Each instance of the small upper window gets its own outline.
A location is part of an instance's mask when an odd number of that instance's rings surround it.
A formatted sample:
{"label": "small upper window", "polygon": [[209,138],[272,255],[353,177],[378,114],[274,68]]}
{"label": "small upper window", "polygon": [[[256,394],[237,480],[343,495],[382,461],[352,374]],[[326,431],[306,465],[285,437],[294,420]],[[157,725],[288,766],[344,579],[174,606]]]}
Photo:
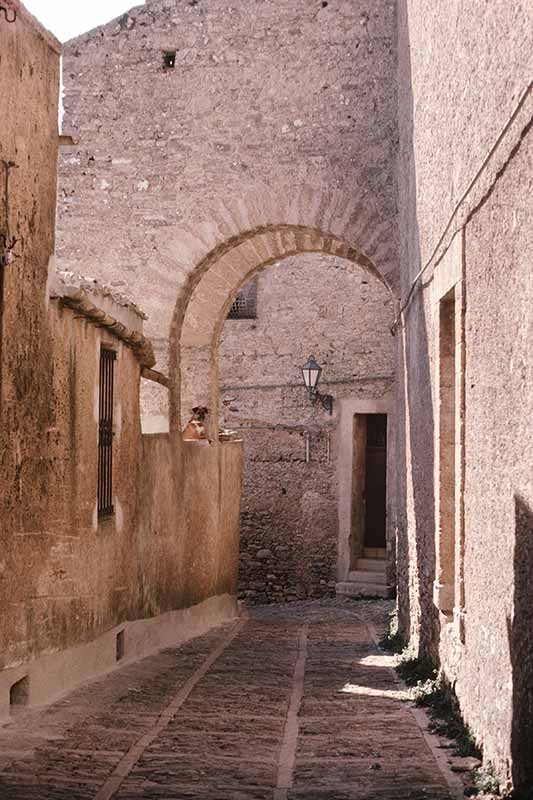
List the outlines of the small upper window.
{"label": "small upper window", "polygon": [[240,291],[233,303],[228,314],[228,319],[255,319],[257,316],[257,278],[252,280],[244,287]]}
{"label": "small upper window", "polygon": [[164,63],[164,69],[171,69],[175,67],[176,57],[176,51],[175,50],[171,51],[164,51],[163,55]]}

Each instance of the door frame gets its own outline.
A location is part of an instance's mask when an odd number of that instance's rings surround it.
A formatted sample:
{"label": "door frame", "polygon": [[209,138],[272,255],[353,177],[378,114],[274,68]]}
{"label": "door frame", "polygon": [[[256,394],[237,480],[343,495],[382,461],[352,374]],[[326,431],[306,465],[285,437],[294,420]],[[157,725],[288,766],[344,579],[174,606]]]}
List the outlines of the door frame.
{"label": "door frame", "polygon": [[[375,399],[347,398],[337,401],[340,413],[340,418],[336,433],[338,499],[338,525],[337,580],[341,582],[347,580],[352,567],[354,551],[352,536],[353,495],[355,488],[353,484],[354,442],[354,415],[387,414],[387,455],[386,478],[386,547],[387,563],[393,570],[395,553],[394,538],[395,482],[393,473],[395,461],[395,443],[394,394],[392,388],[385,396]],[[361,555],[363,545],[361,541]]]}

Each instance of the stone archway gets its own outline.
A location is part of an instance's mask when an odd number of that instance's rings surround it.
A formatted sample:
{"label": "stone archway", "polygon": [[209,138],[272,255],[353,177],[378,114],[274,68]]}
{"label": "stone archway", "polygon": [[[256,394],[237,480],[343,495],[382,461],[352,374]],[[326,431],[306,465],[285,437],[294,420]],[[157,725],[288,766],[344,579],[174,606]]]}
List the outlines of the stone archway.
{"label": "stone archway", "polygon": [[[352,464],[358,454],[360,443],[354,448],[352,428],[345,419],[353,402],[353,413],[386,413],[391,421],[390,429],[393,442],[393,410],[394,340],[390,332],[395,306],[387,287],[363,268],[331,255],[306,253],[278,260],[246,285],[256,287],[256,306],[250,315],[234,313],[224,321],[217,349],[220,425],[234,430],[244,449],[239,592],[250,603],[322,596],[332,591],[332,577],[339,582],[354,582],[353,571],[368,569],[362,544],[355,554],[355,534],[375,533],[374,526],[357,529],[352,523],[352,510],[367,508],[365,501],[352,489],[355,475]],[[321,391],[334,397],[331,415],[319,404],[311,405],[303,388],[300,367],[313,352],[323,369]],[[372,585],[386,579],[386,552],[378,564],[373,564]],[[394,458],[390,449],[390,471],[387,496],[392,507]],[[393,529],[390,525],[384,542],[392,541]],[[367,440],[362,464],[366,466]],[[380,506],[385,522],[385,502]]]}
{"label": "stone archway", "polygon": [[230,307],[241,287],[257,273],[276,262],[291,256],[306,253],[322,253],[343,258],[357,265],[388,286],[387,282],[363,252],[331,234],[301,226],[281,225],[259,230],[252,235],[248,235],[223,253],[202,277],[192,295],[183,319],[180,342],[180,363],[181,381],[180,402],[184,415],[188,414],[190,405],[201,404],[211,407],[211,435],[215,439],[218,405],[218,345],[222,328]]}
{"label": "stone archway", "polygon": [[[390,220],[381,220],[371,196],[359,190],[358,197],[308,184],[267,186],[258,183],[246,196],[226,198],[215,205],[207,205],[191,215],[189,226],[161,235],[158,247],[163,270],[172,271],[177,297],[169,327],[170,430],[178,430],[180,422],[181,368],[193,363],[196,384],[204,383],[204,396],[207,374],[212,374],[212,350],[217,324],[223,320],[241,286],[257,271],[286,256],[307,252],[319,252],[341,256],[362,266],[385,283],[393,294],[397,294],[399,285],[398,250],[395,229]],[[160,320],[163,324],[168,317],[166,311]],[[179,357],[183,345],[185,358]]]}
{"label": "stone archway", "polygon": [[186,303],[184,297],[178,299],[171,331],[170,346],[171,400],[171,426],[176,427],[181,418],[181,409],[186,416],[191,404],[206,404],[213,410],[211,417],[211,433],[214,437],[218,404],[218,343],[223,324],[229,309],[241,287],[259,271],[284,258],[305,253],[321,253],[341,257],[361,267],[383,283],[393,293],[388,273],[378,270],[366,253],[349,242],[327,231],[306,226],[286,223],[259,227],[242,233],[212,251],[198,266],[198,274],[190,277],[195,284]]}
{"label": "stone archway", "polygon": [[[392,297],[395,298],[396,276],[394,261],[385,259],[380,269],[352,235],[340,236],[331,231],[337,227],[332,219],[330,228],[283,222],[258,226],[233,237],[211,251],[198,265],[189,282],[188,293],[179,298],[175,310],[170,341],[171,406],[170,425],[176,432],[194,405],[207,405],[211,410],[209,425],[209,436],[214,446],[218,446],[218,431],[220,398],[219,381],[219,345],[223,327],[230,308],[240,289],[260,271],[291,256],[316,253],[337,257],[350,263],[384,285]],[[371,249],[375,228],[367,216],[367,225],[358,230]],[[339,562],[338,577],[342,580],[347,577]]]}

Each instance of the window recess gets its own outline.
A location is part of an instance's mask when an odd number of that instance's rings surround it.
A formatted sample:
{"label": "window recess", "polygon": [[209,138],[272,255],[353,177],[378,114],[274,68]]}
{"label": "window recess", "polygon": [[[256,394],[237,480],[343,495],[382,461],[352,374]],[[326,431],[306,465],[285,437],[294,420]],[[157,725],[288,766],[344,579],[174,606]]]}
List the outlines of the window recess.
{"label": "window recess", "polygon": [[245,286],[240,290],[232,305],[228,314],[228,319],[253,319],[257,318],[257,287],[258,283],[257,279],[253,279]]}
{"label": "window recess", "polygon": [[116,352],[102,347],[100,354],[99,399],[98,463],[98,515],[99,519],[111,516],[114,512],[113,501],[113,437],[114,371],[116,356]]}

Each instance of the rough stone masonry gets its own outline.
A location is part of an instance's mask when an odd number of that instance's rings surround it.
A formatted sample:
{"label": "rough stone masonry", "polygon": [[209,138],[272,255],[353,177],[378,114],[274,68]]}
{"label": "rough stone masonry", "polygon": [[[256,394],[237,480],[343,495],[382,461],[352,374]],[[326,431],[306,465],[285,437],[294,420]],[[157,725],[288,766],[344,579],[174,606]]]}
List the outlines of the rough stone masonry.
{"label": "rough stone masonry", "polygon": [[[313,204],[328,194],[346,195],[369,207],[387,242],[396,243],[395,149],[397,142],[395,70],[395,3],[385,0],[337,0],[329,3],[267,0],[253,5],[220,1],[150,0],[119,18],[66,44],[63,57],[64,105],[63,129],[79,142],[64,152],[60,165],[58,251],[61,267],[101,278],[120,287],[127,286],[148,314],[147,333],[154,342],[160,365],[165,368],[169,326],[178,294],[187,247],[183,229],[192,226],[192,234],[209,238],[233,215],[241,226],[270,191],[279,204],[296,196],[303,183],[314,187]],[[176,54],[170,67],[168,54]]]}
{"label": "rough stone masonry", "polygon": [[[339,425],[344,401],[356,398],[369,401],[386,396],[393,386],[392,300],[386,288],[377,280],[346,261],[328,256],[308,254],[287,259],[263,271],[258,278],[255,319],[228,319],[224,326],[220,349],[221,409],[222,422],[244,439],[245,464],[241,520],[240,592],[248,601],[261,602],[329,595],[335,591],[339,542],[339,492],[338,471],[346,467],[341,458]],[[319,404],[311,405],[303,384],[301,367],[313,353],[323,370],[320,391],[335,397],[331,417]]]}

